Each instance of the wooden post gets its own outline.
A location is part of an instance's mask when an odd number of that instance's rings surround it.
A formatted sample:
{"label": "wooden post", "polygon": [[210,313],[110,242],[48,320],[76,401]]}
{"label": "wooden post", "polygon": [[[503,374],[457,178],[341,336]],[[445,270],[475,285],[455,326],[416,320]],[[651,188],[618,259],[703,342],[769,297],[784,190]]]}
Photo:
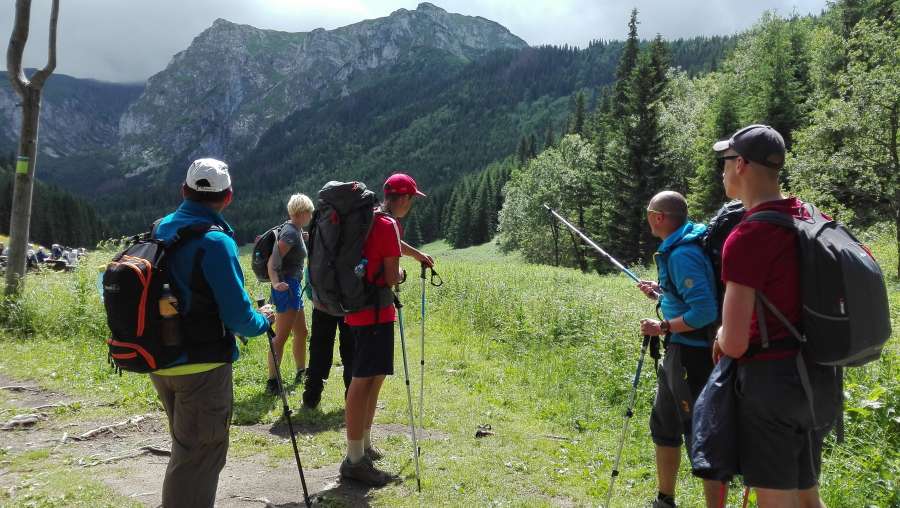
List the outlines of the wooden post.
{"label": "wooden post", "polygon": [[22,101],[22,127],[15,170],[11,214],[9,255],[6,276],[6,295],[18,294],[21,289],[21,283],[26,271],[26,254],[29,232],[34,178],[36,163],[39,118],[42,88],[56,67],[56,37],[59,6],[59,0],[52,0],[50,21],[48,61],[45,67],[34,74],[30,80],[25,76],[22,66],[22,58],[29,32],[31,0],[16,0],[16,8],[14,24],[7,52],[7,71],[12,86]]}

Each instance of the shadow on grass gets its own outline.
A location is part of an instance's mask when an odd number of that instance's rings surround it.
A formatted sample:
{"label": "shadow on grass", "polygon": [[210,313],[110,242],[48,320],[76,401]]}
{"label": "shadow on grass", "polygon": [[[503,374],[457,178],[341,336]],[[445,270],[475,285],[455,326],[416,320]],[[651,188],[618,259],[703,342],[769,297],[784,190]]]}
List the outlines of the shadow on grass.
{"label": "shadow on grass", "polygon": [[[291,419],[295,432],[305,434],[316,434],[327,431],[340,429],[344,427],[344,412],[343,408],[337,409],[324,413],[317,409],[313,410],[302,408],[297,410],[292,410]],[[278,422],[274,424],[269,428],[268,432],[273,435],[283,438],[289,438],[289,429],[286,421],[282,415]]]}
{"label": "shadow on grass", "polygon": [[311,496],[312,505],[315,506],[359,508],[366,508],[370,507],[371,496],[372,488],[361,483],[353,481],[341,481],[330,488],[322,490]]}
{"label": "shadow on grass", "polygon": [[235,399],[233,410],[233,425],[252,425],[256,424],[261,420],[263,416],[270,412],[273,408],[281,406],[281,399],[265,392],[261,390],[248,398]]}

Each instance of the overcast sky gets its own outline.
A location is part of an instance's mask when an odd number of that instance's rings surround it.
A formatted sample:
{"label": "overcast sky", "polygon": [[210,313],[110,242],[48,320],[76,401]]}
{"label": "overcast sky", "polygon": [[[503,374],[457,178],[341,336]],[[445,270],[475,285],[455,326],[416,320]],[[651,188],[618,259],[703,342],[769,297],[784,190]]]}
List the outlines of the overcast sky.
{"label": "overcast sky", "polygon": [[[331,29],[368,19],[386,16],[398,8],[415,9],[419,1],[352,0],[61,0],[57,72],[82,77],[113,81],[140,81],[165,68],[172,56],[187,47],[193,38],[219,18],[263,28],[305,33],[319,27]],[[641,38],[652,38],[657,32],[668,38],[735,33],[750,27],[765,10],[774,10],[781,15],[819,13],[825,6],[826,0],[440,0],[431,2],[451,12],[481,16],[498,22],[530,44],[566,44],[584,46],[592,39],[622,39],[626,34],[626,24],[631,7],[639,8],[639,30]],[[34,0],[30,38],[27,46],[25,64],[30,67],[42,67],[46,60],[47,28],[50,0]],[[0,40],[6,42],[13,23],[15,1],[0,0]]]}

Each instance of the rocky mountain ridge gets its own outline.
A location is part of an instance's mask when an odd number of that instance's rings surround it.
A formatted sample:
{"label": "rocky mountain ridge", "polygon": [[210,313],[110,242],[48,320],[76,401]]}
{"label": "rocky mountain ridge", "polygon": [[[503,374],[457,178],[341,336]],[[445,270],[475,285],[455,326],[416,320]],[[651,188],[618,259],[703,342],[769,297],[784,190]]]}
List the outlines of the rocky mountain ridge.
{"label": "rocky mountain ridge", "polygon": [[316,102],[346,95],[363,84],[369,72],[388,67],[416,48],[425,47],[446,51],[468,61],[495,49],[527,47],[526,43],[497,23],[482,18],[450,13],[429,3],[423,3],[415,10],[400,9],[386,17],[368,20],[332,30],[317,29],[310,32],[294,33],[264,30],[219,19],[209,28],[195,38],[190,47],[175,56],[166,69],[150,78],[144,92],[121,118],[118,130],[122,169],[129,177],[201,156],[231,157],[254,147],[266,129],[289,115]]}
{"label": "rocky mountain ridge", "polygon": [[[117,145],[120,118],[130,104],[137,100],[144,88],[143,84],[122,84],[75,78],[64,74],[52,74],[43,91],[39,139],[40,156],[44,160],[61,161],[68,157],[93,154],[100,150],[111,149]],[[13,151],[17,145],[21,120],[20,99],[11,86],[6,72],[0,72],[0,126],[0,151]],[[31,74],[34,70],[28,70],[27,75]]]}

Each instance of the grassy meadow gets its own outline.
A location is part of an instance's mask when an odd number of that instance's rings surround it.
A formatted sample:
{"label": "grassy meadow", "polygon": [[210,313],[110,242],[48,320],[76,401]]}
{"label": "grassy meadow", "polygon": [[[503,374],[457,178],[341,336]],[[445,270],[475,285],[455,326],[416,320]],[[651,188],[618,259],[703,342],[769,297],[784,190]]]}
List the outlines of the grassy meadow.
{"label": "grassy meadow", "polygon": [[[638,319],[653,316],[653,305],[622,275],[597,276],[568,269],[526,264],[515,256],[499,254],[492,244],[456,251],[438,242],[423,249],[435,256],[444,287],[427,287],[425,428],[440,435],[422,442],[422,494],[416,494],[409,440],[396,435],[378,443],[387,453],[384,469],[402,474],[404,482],[371,492],[372,505],[387,506],[597,506],[604,500],[640,347]],[[161,409],[146,375],[115,375],[106,363],[105,318],[95,285],[98,269],[111,253],[93,253],[74,274],[50,273],[29,277],[22,301],[2,307],[0,374],[35,381],[57,391],[110,401],[121,415]],[[833,507],[900,506],[900,325],[900,282],[893,275],[897,260],[891,229],[885,227],[866,236],[887,273],[895,333],[881,362],[847,372],[847,441],[838,445],[830,436],[826,444],[822,488],[826,502]],[[250,424],[270,424],[280,419],[280,403],[264,394],[266,342],[261,336],[242,348],[242,358],[234,365],[235,409],[230,458],[265,453],[273,463],[292,461],[290,444],[247,429]],[[655,469],[647,422],[655,384],[651,359],[647,359],[625,448],[613,506],[645,506],[655,495]],[[298,409],[294,418],[315,431],[299,438],[305,468],[339,463],[344,452],[342,388],[339,371],[333,371],[320,407],[314,411]],[[418,392],[420,341],[420,281],[416,264],[403,260],[410,277],[400,292],[415,400]],[[398,334],[394,377],[386,382],[376,423],[407,425],[407,406]],[[116,504],[100,483],[74,493],[76,482],[55,481],[38,500],[70,493],[82,506]],[[701,492],[684,459],[678,487],[679,505],[701,506]],[[66,468],[47,455],[7,456],[0,450],[0,462],[54,464],[54,475],[66,475]],[[27,505],[32,501],[0,489],[0,504]],[[252,297],[266,293],[265,287],[252,280],[247,287]],[[475,438],[479,425],[489,425],[493,435]],[[291,392],[291,407],[300,408],[300,389]],[[284,374],[293,372],[291,354],[285,354]],[[649,278],[655,275],[650,268],[637,269]],[[249,274],[249,257],[244,254],[245,272]]]}

